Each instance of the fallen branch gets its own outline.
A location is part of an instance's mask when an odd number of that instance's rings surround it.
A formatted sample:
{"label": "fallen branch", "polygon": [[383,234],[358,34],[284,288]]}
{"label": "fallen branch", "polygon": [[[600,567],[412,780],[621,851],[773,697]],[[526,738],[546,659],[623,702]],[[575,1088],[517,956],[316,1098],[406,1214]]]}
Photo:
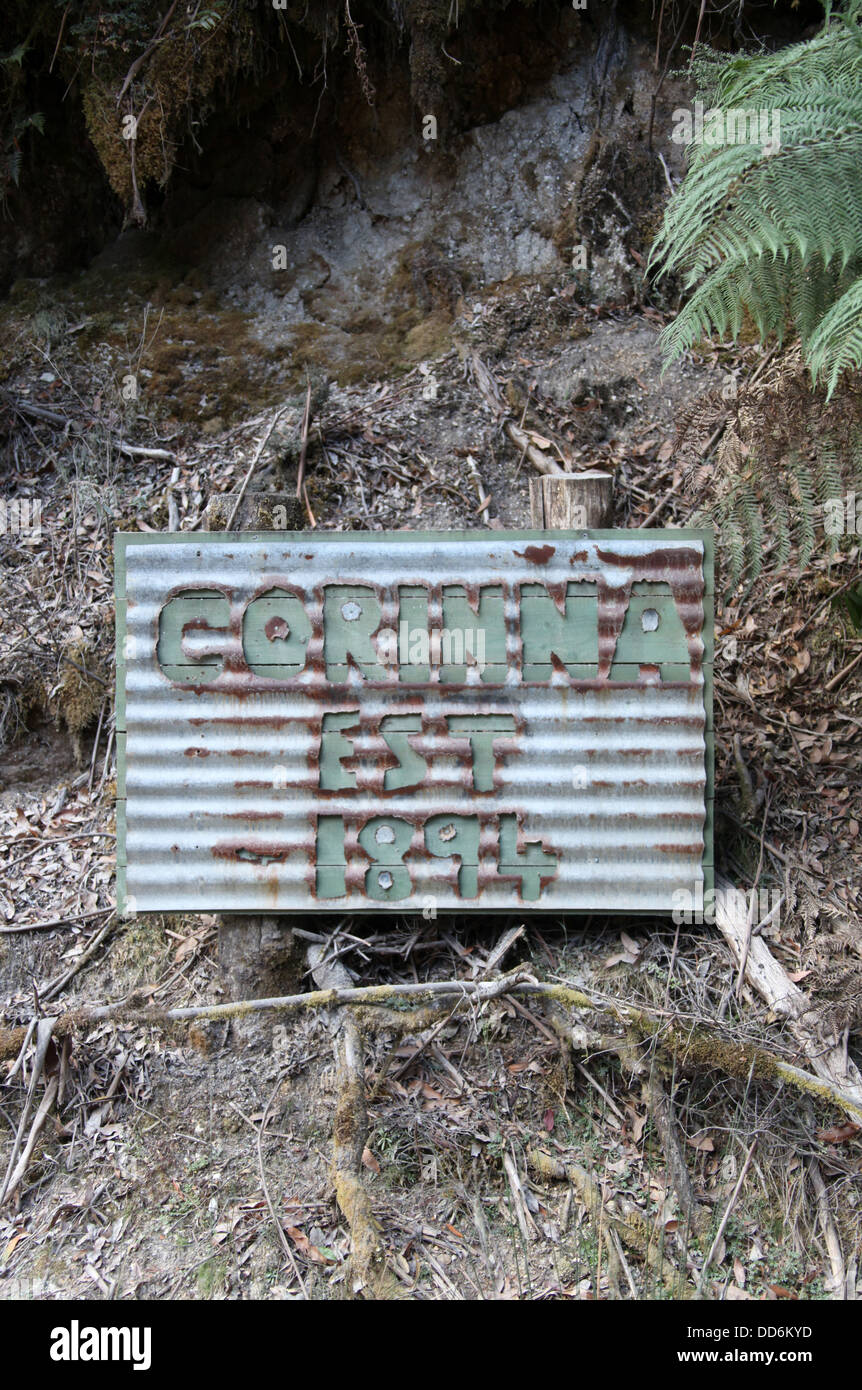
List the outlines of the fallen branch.
{"label": "fallen branch", "polygon": [[170,7],[162,19],[153,38],[147,47],[132,63],[121,86],[117,99],[118,106],[142,65],[159,44],[167,37],[165,31],[179,0],[172,0]]}
{"label": "fallen branch", "polygon": [[[116,839],[115,832],[100,832],[82,831],[71,835],[58,837],[51,837],[40,839],[35,846],[19,857],[2,865],[4,872],[8,872],[36,854],[41,850],[59,843],[67,843],[78,840],[93,838],[101,838]],[[2,848],[11,848],[12,842],[7,841]]]}
{"label": "fallen branch", "polygon": [[274,413],[265,432],[258,443],[248,468],[231,512],[224,526],[224,531],[230,531],[243,500],[250,481],[263,450],[280,416],[284,414],[286,407]]}
{"label": "fallen branch", "polygon": [[524,1186],[518,1170],[514,1157],[510,1152],[505,1152],[502,1161],[505,1174],[509,1183],[512,1200],[511,1205],[517,1221],[524,1244],[527,1245],[538,1236],[538,1229],[529,1211],[524,1193]]}
{"label": "fallen branch", "polygon": [[842,682],[844,678],[862,662],[862,650],[856,656],[833,677],[824,687],[827,692],[831,692]]}
{"label": "fallen branch", "polygon": [[[254,1012],[337,1007],[341,1005],[399,1006],[404,998],[423,1004],[443,998],[459,998],[483,1003],[503,995],[526,995],[552,1000],[567,1008],[607,1013],[622,1025],[650,1039],[655,1047],[676,1057],[679,1064],[702,1069],[714,1068],[741,1079],[783,1081],[835,1105],[859,1124],[862,1120],[862,1097],[853,1089],[842,1087],[830,1076],[805,1072],[765,1049],[747,1041],[738,1041],[698,1017],[673,1014],[664,1009],[630,1004],[606,995],[588,996],[583,990],[563,984],[538,982],[521,968],[495,981],[431,981],[423,983],[330,988],[299,994],[166,1010],[135,1005],[136,996],[111,1004],[81,1007],[51,1020],[59,1037],[111,1018],[129,1025],[161,1026],[198,1019],[242,1018]],[[23,1042],[27,1027],[0,1029],[0,1057],[15,1055]]]}
{"label": "fallen branch", "polygon": [[102,944],[116,927],[115,912],[112,913],[108,920],[101,928],[95,937],[65,971],[40,990],[40,998],[43,1003],[47,1002],[62,992],[74,976],[93,958]]}
{"label": "fallen branch", "polygon": [[820,1029],[804,993],[790,980],[762,937],[750,932],[747,910],[743,911],[738,895],[734,894],[728,881],[716,875],[715,923],[740,964],[744,962],[745,978],[775,1013],[787,1019],[790,1028],[820,1081],[832,1092],[840,1092],[855,1114],[862,1113],[862,1074],[847,1054],[846,1041]]}
{"label": "fallen branch", "polygon": [[[521,451],[521,463],[525,455],[540,472],[554,476],[567,476],[566,471],[553,459],[541,451],[533,442],[528,432],[523,429],[523,415],[521,425],[516,425],[512,419],[506,419],[503,428],[510,439]],[[494,377],[477,353],[473,352],[471,356],[471,369],[474,382],[493,413],[501,420],[508,414],[507,406]]]}
{"label": "fallen branch", "polygon": [[816,1196],[819,1215],[831,1268],[831,1275],[827,1285],[837,1298],[843,1300],[846,1296],[846,1267],[838,1233],[831,1213],[827,1189],[817,1160],[813,1157],[808,1160],[809,1176]]}
{"label": "fallen branch", "polygon": [[41,1129],[56,1099],[59,1086],[59,1074],[50,1078],[31,1127],[24,1150],[14,1171],[8,1179],[2,1195],[2,1202],[6,1201],[14,1195],[25,1175]]}
{"label": "fallen branch", "polygon": [[271,1108],[276,1095],[282,1083],[280,1077],[267,1102],[259,1127],[256,1132],[256,1151],[262,1189],[269,1213],[275,1227],[278,1239],[299,1284],[304,1299],[308,1300],[308,1291],[300,1272],[293,1251],[281,1224],[272,1201],[267,1182],[262,1149],[262,1142]]}
{"label": "fallen branch", "polygon": [[175,452],[157,447],[143,446],[135,446],[121,440],[116,446],[119,452],[131,457],[139,457],[175,461],[176,457]]}
{"label": "fallen branch", "polygon": [[538,471],[551,476],[569,476],[563,468],[552,458],[541,450],[531,441],[529,434],[511,421],[507,421],[504,427],[506,433],[511,440],[529,460]]}
{"label": "fallen branch", "polygon": [[307,454],[311,416],[311,399],[312,393],[310,377],[307,384],[307,391],[301,428],[300,445],[300,451],[298,463],[296,491],[296,499],[302,499],[306,459]]}
{"label": "fallen branch", "polygon": [[639,523],[639,528],[648,527],[658,516],[664,508],[675,496],[683,479],[680,478],[663,496],[644,520]]}
{"label": "fallen branch", "polygon": [[728,1221],[740,1192],[749,1167],[751,1163],[757,1142],[756,1137],[750,1147],[736,1183],[726,1206],[721,1220],[703,1264],[698,1281],[698,1291],[702,1293],[704,1288],[708,1270],[718,1248]]}
{"label": "fallen branch", "polygon": [[[51,409],[31,403],[7,394],[6,399],[12,408],[22,414],[67,429],[77,423],[83,428],[80,422]],[[115,446],[119,452],[132,457],[142,457],[175,461],[176,456],[174,452],[156,447],[132,445],[120,439]]]}
{"label": "fallen branch", "polygon": [[7,935],[37,931],[43,931],[75,926],[76,924],[112,914],[117,910],[113,907],[99,909],[85,913],[41,922],[8,927],[0,927],[0,935]]}
{"label": "fallen branch", "polygon": [[[44,1070],[49,1047],[54,1034],[56,1021],[51,1019],[41,1019],[36,1028],[36,1047],[26,1101],[18,1126],[2,1185],[0,1189],[0,1207],[15,1192],[26,1170],[39,1132],[56,1095],[59,1084],[59,1076],[51,1078],[32,1124],[23,1154],[19,1157],[38,1082]],[[24,1052],[32,1035],[32,1028],[27,1028],[13,1075],[23,1058]]]}

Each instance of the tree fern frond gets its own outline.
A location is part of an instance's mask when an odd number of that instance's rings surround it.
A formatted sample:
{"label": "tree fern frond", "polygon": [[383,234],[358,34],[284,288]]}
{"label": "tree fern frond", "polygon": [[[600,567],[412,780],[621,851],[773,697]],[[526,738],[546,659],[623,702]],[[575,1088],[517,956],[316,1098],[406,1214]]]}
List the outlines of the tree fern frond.
{"label": "tree fern frond", "polygon": [[814,475],[817,496],[821,504],[832,498],[840,497],[844,489],[839,458],[839,450],[836,440],[828,436],[819,443],[817,455],[817,464]]}
{"label": "tree fern frond", "polygon": [[776,551],[770,567],[781,571],[788,562],[792,547],[792,521],[790,509],[783,494],[780,477],[767,464],[758,468],[757,473],[758,490],[763,495],[763,509],[766,527],[776,539]]}
{"label": "tree fern frond", "polygon": [[796,457],[789,460],[789,469],[797,485],[799,496],[799,504],[796,512],[799,532],[799,566],[804,568],[813,553],[816,542],[814,519],[817,509],[815,484],[807,466],[802,458]]}
{"label": "tree fern frond", "polygon": [[727,515],[721,523],[719,533],[722,553],[728,560],[728,571],[725,587],[726,594],[731,595],[738,586],[746,566],[746,550],[744,536],[741,528],[733,515]]}
{"label": "tree fern frond", "polygon": [[741,489],[736,512],[742,527],[746,547],[748,590],[752,586],[761,573],[763,562],[764,525],[758,499],[750,484],[746,482]]}
{"label": "tree fern frond", "polygon": [[[783,334],[789,322],[799,334],[813,379],[825,381],[830,396],[843,372],[862,364],[862,0],[847,0],[814,38],[778,51],[730,58],[701,49],[694,67],[701,97],[716,104],[705,115],[702,142],[689,147],[689,170],[668,205],[648,262],[654,275],[678,272],[691,295],[676,320],[661,337],[667,361],[709,333],[739,335],[746,309],[762,338]],[[760,111],[781,125],[777,146],[765,150],[752,136],[751,121]],[[726,143],[708,144],[706,116],[721,116]]]}
{"label": "tree fern frond", "polygon": [[853,488],[862,488],[862,433],[857,433],[852,440],[850,448],[850,465],[848,471],[849,482]]}
{"label": "tree fern frond", "polygon": [[812,333],[808,346],[808,364],[814,378],[825,377],[827,384],[827,395],[831,396],[840,377],[845,370],[862,366],[862,275],[841,296],[822,317],[817,327]]}

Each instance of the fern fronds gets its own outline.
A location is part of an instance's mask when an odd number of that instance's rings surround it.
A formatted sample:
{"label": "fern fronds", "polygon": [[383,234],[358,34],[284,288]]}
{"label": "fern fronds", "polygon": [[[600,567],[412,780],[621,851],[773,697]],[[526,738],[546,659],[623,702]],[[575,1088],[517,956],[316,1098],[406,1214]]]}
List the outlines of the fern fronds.
{"label": "fern fronds", "polygon": [[[701,521],[715,525],[720,549],[728,561],[728,594],[744,582],[746,595],[761,575],[774,575],[785,569],[793,556],[799,569],[804,568],[820,543],[833,555],[840,545],[840,529],[836,532],[829,526],[837,502],[843,511],[847,491],[862,488],[862,429],[852,433],[822,432],[807,455],[791,448],[771,457],[748,448],[730,424],[717,452],[712,479],[713,502],[704,510]],[[752,410],[749,425],[762,434],[762,419]]]}
{"label": "fern fronds", "polygon": [[798,504],[797,512],[799,536],[799,566],[804,569],[815,548],[816,540],[814,520],[817,508],[816,497],[816,487],[810,471],[804,460],[798,457],[792,457],[789,462],[789,469],[798,489]]}
{"label": "fern fronds", "polygon": [[791,555],[793,523],[790,510],[783,494],[780,479],[768,464],[760,470],[759,477],[762,485],[764,529],[774,536],[777,545],[771,567],[781,571],[786,565]]}
{"label": "fern fronds", "polygon": [[[818,465],[815,474],[815,482],[820,505],[843,498],[844,486],[842,479],[837,446],[834,440],[827,438],[822,441],[818,450],[817,461]],[[838,550],[838,536],[827,530],[828,547],[831,556]]]}
{"label": "fern fronds", "polygon": [[823,316],[810,338],[808,345],[808,362],[813,375],[825,379],[830,395],[844,371],[862,366],[862,277],[860,275]]}
{"label": "fern fronds", "polygon": [[719,537],[722,555],[728,560],[728,571],[726,583],[726,593],[732,593],[738,586],[746,567],[746,547],[744,534],[738,522],[730,512],[719,519]]}
{"label": "fern fronds", "polygon": [[852,489],[862,488],[862,434],[852,442],[850,453],[851,460],[848,471],[848,480]]}
{"label": "fern fronds", "polygon": [[[649,263],[659,276],[679,271],[690,297],[661,339],[667,361],[710,333],[738,337],[747,312],[761,339],[785,336],[789,327],[799,334],[812,379],[824,382],[830,397],[843,373],[862,364],[862,0],[851,0],[815,38],[775,53],[730,58],[712,53],[700,55],[695,70],[702,99],[712,101],[724,137],[740,143],[691,144],[689,171],[668,205]],[[777,145],[763,147],[751,136],[762,111],[778,138]]]}

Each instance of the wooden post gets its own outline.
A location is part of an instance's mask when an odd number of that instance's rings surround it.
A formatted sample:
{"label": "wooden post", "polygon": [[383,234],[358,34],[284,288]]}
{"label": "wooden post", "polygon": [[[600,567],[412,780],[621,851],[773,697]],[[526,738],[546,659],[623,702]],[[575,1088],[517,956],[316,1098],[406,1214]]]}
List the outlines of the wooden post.
{"label": "wooden post", "polygon": [[[229,913],[218,915],[218,939],[219,961],[227,1001],[275,996],[301,989],[304,960],[297,948],[293,933],[283,917],[276,914]],[[231,529],[238,531],[292,531],[305,529],[305,516],[300,502],[292,494],[268,492],[244,494]],[[207,501],[206,528],[211,531],[223,531],[234,509],[238,494],[215,494]],[[233,1022],[234,1033],[241,1042],[263,1041],[266,1031],[250,1016]]]}
{"label": "wooden post", "polygon": [[570,530],[607,529],[611,526],[613,503],[613,475],[604,471],[590,470],[575,474],[560,476],[543,476],[530,479],[531,524],[536,529],[561,529]]}

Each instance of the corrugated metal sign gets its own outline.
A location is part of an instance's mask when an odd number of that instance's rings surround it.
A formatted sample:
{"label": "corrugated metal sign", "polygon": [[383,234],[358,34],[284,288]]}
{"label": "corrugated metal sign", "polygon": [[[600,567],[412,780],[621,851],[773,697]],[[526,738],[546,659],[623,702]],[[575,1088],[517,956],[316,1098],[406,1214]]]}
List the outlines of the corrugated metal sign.
{"label": "corrugated metal sign", "polygon": [[121,902],[131,911],[382,910],[434,913],[438,910],[670,910],[674,892],[711,886],[711,751],[712,537],[704,531],[635,532],[125,535],[117,536],[118,698],[118,859]]}

